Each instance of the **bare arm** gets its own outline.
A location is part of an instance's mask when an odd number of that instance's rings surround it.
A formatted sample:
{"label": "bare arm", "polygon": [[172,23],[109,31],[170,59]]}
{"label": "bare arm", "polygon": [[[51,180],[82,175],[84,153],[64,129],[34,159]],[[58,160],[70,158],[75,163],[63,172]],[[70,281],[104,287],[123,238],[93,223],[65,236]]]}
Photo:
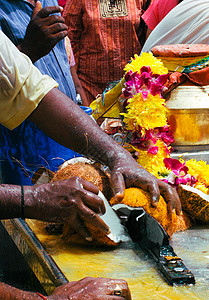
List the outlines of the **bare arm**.
{"label": "bare arm", "polygon": [[[89,221],[102,231],[108,234],[109,228],[98,215],[105,213],[105,207],[103,201],[98,195],[98,188],[89,182],[77,177],[74,177],[67,180],[34,186],[25,186],[21,196],[21,187],[14,185],[6,185],[2,184],[0,187],[0,219],[6,219],[18,217],[22,217],[23,213],[25,218],[36,219],[44,221],[60,223],[66,223],[82,236],[88,240],[90,239],[90,234],[84,225],[85,221]],[[24,196],[24,206],[21,202]]]}
{"label": "bare arm", "polygon": [[152,31],[151,29],[147,28],[146,35],[146,40],[147,40]]}
{"label": "bare arm", "polygon": [[160,193],[162,194],[167,201],[169,210],[176,209],[177,213],[179,213],[181,209],[180,201],[176,191],[170,186],[160,181],[136,163],[129,152],[128,152],[110,138],[106,133],[102,131],[96,123],[71,100],[58,90],[53,88],[43,99],[36,110],[30,115],[29,119],[33,122],[49,136],[61,144],[77,152],[92,158],[108,166],[111,171],[111,178],[114,192],[118,198],[123,197],[125,187],[134,186],[139,187],[150,192],[152,197],[152,202],[154,206],[158,202]]}
{"label": "bare arm", "polygon": [[74,66],[69,69],[71,69],[71,73],[75,87],[77,95],[78,94],[80,94],[82,102],[82,105],[87,106],[89,106],[84,90],[79,79],[76,71],[76,67]]}

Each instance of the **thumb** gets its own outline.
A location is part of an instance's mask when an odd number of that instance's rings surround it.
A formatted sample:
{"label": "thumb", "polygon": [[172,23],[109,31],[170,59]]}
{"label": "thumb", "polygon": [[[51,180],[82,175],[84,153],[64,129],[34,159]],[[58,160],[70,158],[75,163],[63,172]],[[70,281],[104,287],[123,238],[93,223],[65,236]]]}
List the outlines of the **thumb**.
{"label": "thumb", "polygon": [[40,1],[36,1],[35,5],[31,18],[32,19],[35,17],[42,8],[42,5]]}

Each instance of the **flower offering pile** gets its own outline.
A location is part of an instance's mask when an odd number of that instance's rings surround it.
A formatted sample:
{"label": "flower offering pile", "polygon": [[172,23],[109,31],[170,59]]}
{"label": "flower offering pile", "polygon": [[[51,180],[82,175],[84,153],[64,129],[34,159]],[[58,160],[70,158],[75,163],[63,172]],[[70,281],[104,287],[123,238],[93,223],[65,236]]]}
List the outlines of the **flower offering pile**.
{"label": "flower offering pile", "polygon": [[[172,149],[171,145],[174,141],[173,134],[169,127],[167,120],[167,109],[165,104],[165,100],[162,95],[167,90],[166,83],[170,75],[169,71],[163,64],[161,60],[157,58],[151,53],[142,53],[142,56],[135,55],[125,67],[125,80],[124,87],[122,91],[124,100],[123,103],[123,111],[121,115],[123,119],[125,129],[131,136],[130,143],[135,152],[135,156],[139,164],[158,178],[179,189],[180,197],[187,201],[182,201],[184,210],[189,213],[192,217],[199,222],[209,222],[209,165],[203,161],[176,159],[171,158]],[[200,210],[206,212],[199,217],[192,213],[193,210],[198,211]],[[182,191],[182,186],[187,186],[187,190]],[[201,196],[198,190],[202,191]]]}

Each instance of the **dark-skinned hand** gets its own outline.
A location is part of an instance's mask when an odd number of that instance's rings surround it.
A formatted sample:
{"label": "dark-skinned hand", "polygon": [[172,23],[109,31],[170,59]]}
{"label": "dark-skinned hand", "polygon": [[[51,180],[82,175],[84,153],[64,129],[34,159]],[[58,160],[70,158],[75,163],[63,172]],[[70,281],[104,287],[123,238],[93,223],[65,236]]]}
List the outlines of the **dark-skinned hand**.
{"label": "dark-skinned hand", "polygon": [[[55,289],[52,295],[47,298],[50,300],[65,300],[69,299],[78,300],[84,299],[89,300],[131,300],[131,295],[126,281],[124,280],[101,278],[97,278],[87,277],[75,282],[70,282],[66,284]],[[121,296],[114,295],[114,290],[121,290]]]}
{"label": "dark-skinned hand", "polygon": [[59,13],[64,9],[59,6],[54,6],[41,8],[41,2],[37,1],[30,21],[27,27],[26,33],[23,41],[18,47],[20,51],[29,56],[33,63],[42,57],[48,54],[58,42],[67,36],[67,27],[64,22],[64,18],[54,13]]}
{"label": "dark-skinned hand", "polygon": [[177,192],[175,188],[164,182],[159,180],[154,176],[138,164],[128,153],[125,156],[124,153],[118,154],[112,165],[111,174],[111,179],[113,191],[116,198],[123,199],[125,187],[138,187],[144,190],[149,192],[151,195],[152,206],[156,206],[159,200],[160,193],[164,198],[167,203],[169,213],[171,213],[175,210],[177,214],[181,214],[182,209],[179,197]]}
{"label": "dark-skinned hand", "polygon": [[92,223],[97,228],[106,233],[110,232],[109,229],[99,216],[99,214],[105,214],[105,207],[102,199],[98,195],[99,190],[95,185],[78,177],[73,177],[67,180],[63,180],[35,186],[24,187],[25,201],[25,217],[51,222],[60,223],[66,223],[78,233],[89,241],[90,235],[83,222]]}

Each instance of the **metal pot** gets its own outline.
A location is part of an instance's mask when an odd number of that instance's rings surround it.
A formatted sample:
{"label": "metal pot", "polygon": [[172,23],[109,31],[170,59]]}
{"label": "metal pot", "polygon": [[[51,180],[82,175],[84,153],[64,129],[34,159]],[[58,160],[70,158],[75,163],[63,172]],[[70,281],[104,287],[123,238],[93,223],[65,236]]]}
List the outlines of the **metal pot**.
{"label": "metal pot", "polygon": [[174,134],[175,143],[173,145],[175,150],[186,150],[184,151],[194,150],[209,149],[209,86],[200,86],[194,85],[190,82],[186,81],[173,90],[166,98],[166,105],[168,109],[168,122],[170,127]]}

